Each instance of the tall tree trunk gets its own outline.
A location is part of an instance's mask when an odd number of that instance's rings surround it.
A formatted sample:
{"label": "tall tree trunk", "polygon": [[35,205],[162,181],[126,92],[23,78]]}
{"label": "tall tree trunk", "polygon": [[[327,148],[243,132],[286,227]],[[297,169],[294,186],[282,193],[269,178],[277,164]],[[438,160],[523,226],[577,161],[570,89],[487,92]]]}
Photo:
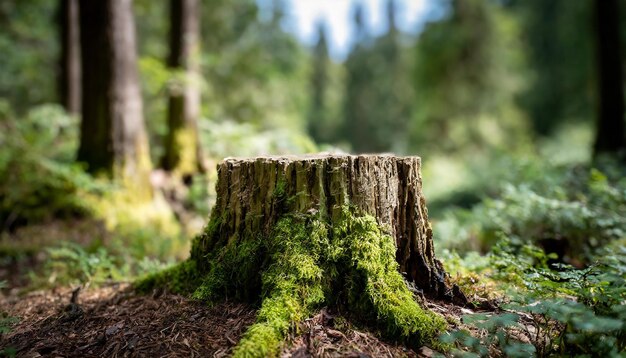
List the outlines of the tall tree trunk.
{"label": "tall tree trunk", "polygon": [[168,131],[165,142],[165,154],[162,160],[162,168],[171,171],[176,171],[184,175],[202,170],[200,150],[197,127],[197,121],[200,114],[200,90],[199,86],[200,74],[200,28],[199,24],[200,6],[200,0],[170,0],[170,54],[167,62],[170,69],[182,72],[184,76],[170,90],[168,116]]}
{"label": "tall tree trunk", "polygon": [[83,92],[81,134],[78,160],[87,163],[89,172],[104,172],[115,177],[143,183],[147,180],[150,167],[147,139],[143,119],[142,99],[139,84],[136,49],[135,28],[132,10],[132,0],[81,0],[80,5],[81,12],[80,21],[83,72],[82,85]]}
{"label": "tall tree trunk", "polygon": [[78,115],[81,111],[81,64],[79,18],[79,7],[78,0],[60,0],[59,15],[58,19],[59,25],[61,49],[60,63],[59,84],[60,99],[61,103],[69,113]]}
{"label": "tall tree trunk", "polygon": [[617,0],[595,0],[595,10],[596,44],[598,79],[598,107],[597,129],[594,150],[594,155],[605,153],[615,153],[626,148],[626,136],[624,118],[624,107],[623,74],[621,60],[621,52],[619,36],[619,9]]}

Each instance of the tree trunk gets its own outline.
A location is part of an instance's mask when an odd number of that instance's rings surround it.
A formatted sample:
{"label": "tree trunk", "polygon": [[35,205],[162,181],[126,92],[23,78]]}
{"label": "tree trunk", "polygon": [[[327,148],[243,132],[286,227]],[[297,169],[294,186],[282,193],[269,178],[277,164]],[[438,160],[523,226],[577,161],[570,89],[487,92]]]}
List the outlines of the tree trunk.
{"label": "tree trunk", "polygon": [[626,137],[624,117],[623,78],[619,32],[619,8],[617,0],[595,0],[596,32],[596,58],[598,74],[598,112],[596,136],[594,148],[594,156],[604,153],[615,153],[626,149]]}
{"label": "tree trunk", "polygon": [[59,90],[61,103],[69,113],[76,115],[80,114],[81,110],[81,77],[79,15],[79,7],[78,0],[61,0],[60,4],[58,21],[59,25],[61,49],[59,81]]}
{"label": "tree trunk", "polygon": [[320,22],[317,26],[318,40],[313,53],[313,57],[311,83],[311,102],[307,126],[309,135],[317,142],[329,142],[331,133],[325,130],[327,127],[329,110],[326,98],[329,85],[329,66],[330,62],[328,50],[326,31],[324,23]]}
{"label": "tree trunk", "polygon": [[[317,155],[298,157],[265,157],[250,159],[227,159],[218,166],[217,199],[212,215],[212,220],[217,226],[214,235],[206,235],[195,241],[192,251],[192,258],[200,263],[207,253],[216,252],[227,244],[269,235],[280,218],[286,214],[313,214],[332,225],[337,223],[341,218],[343,207],[352,206],[361,213],[373,216],[384,231],[395,239],[396,257],[400,270],[406,278],[431,297],[453,299],[455,294],[446,286],[444,269],[434,254],[432,232],[422,191],[422,181],[420,171],[421,161],[419,157],[397,157],[389,155],[342,155],[336,156]],[[458,299],[464,300],[459,292],[455,292]]]}
{"label": "tree trunk", "polygon": [[200,26],[199,22],[200,10],[200,0],[170,0],[170,54],[168,60],[168,65],[171,70],[181,71],[184,75],[170,89],[168,116],[168,131],[165,141],[165,154],[162,160],[162,167],[169,171],[177,171],[184,175],[189,174],[202,170],[199,141],[197,130],[197,121],[200,114],[200,90],[199,86],[200,72]]}
{"label": "tree trunk", "polygon": [[135,30],[132,8],[132,0],[81,0],[80,5],[81,45],[83,70],[82,87],[83,91],[81,133],[78,160],[87,163],[90,173],[104,172],[115,177],[127,179],[135,183],[146,184],[150,167],[147,139],[144,126],[142,102],[137,65]]}

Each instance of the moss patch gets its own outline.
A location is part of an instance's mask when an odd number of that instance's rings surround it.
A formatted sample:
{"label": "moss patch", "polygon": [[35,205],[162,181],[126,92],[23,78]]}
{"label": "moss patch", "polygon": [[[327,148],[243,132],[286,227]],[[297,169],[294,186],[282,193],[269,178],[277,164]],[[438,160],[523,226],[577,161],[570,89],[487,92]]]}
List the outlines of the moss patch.
{"label": "moss patch", "polygon": [[[400,273],[395,258],[395,247],[393,238],[383,232],[373,216],[359,215],[352,209],[344,206],[340,219],[331,226],[316,215],[285,215],[277,222],[269,237],[251,237],[232,242],[202,259],[207,261],[199,265],[192,260],[140,282],[138,287],[144,290],[157,286],[166,286],[177,292],[192,293],[194,297],[212,302],[228,298],[261,303],[256,323],[250,327],[234,351],[234,357],[261,357],[278,355],[283,339],[296,325],[324,305],[336,305],[382,330],[390,338],[401,340],[414,348],[425,344],[436,345],[436,338],[447,327],[444,319],[418,305]],[[206,268],[199,272],[198,267]]]}

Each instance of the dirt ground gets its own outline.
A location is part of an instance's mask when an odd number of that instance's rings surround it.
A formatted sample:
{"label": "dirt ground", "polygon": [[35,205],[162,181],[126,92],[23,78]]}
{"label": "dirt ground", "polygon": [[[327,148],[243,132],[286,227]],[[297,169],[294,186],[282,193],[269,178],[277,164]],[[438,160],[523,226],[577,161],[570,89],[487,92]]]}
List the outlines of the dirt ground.
{"label": "dirt ground", "polygon": [[[112,284],[105,287],[88,289],[73,294],[73,289],[67,288],[31,293],[23,297],[13,296],[5,297],[0,303],[0,309],[19,319],[9,332],[0,336],[0,348],[13,350],[18,357],[125,357],[129,356],[148,357],[228,357],[248,326],[254,322],[256,313],[253,307],[237,303],[223,303],[213,307],[181,296],[167,293],[156,293],[152,295],[136,295],[127,284]],[[400,356],[417,357],[432,356],[433,352],[426,347],[422,347],[418,352],[378,339],[374,334],[356,329],[345,320],[324,310],[299,325],[299,332],[290,337],[280,356],[285,357],[396,357]],[[429,308],[447,315],[460,315],[459,308],[440,306],[430,302]]]}

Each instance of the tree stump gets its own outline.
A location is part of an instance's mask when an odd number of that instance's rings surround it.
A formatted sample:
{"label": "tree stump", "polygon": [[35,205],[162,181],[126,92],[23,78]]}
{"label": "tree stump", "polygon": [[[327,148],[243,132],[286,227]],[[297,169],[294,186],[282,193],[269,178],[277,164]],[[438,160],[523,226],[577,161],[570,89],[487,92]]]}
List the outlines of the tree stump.
{"label": "tree stump", "polygon": [[194,239],[190,259],[177,267],[147,279],[140,284],[144,289],[164,284],[174,290],[193,292],[195,297],[209,301],[227,298],[261,303],[256,324],[250,327],[234,351],[235,356],[271,356],[277,354],[282,340],[295,325],[323,306],[338,306],[342,312],[355,313],[354,317],[379,326],[386,334],[416,347],[426,344],[437,346],[437,337],[447,326],[443,318],[419,306],[410,287],[415,286],[429,297],[453,299],[455,290],[449,290],[441,263],[435,259],[432,236],[422,189],[419,158],[388,155],[312,155],[291,157],[229,158],[218,165],[217,200],[204,233]]}
{"label": "tree stump", "polygon": [[247,158],[227,158],[218,166],[217,201],[212,213],[213,222],[220,217],[216,235],[199,240],[192,250],[195,259],[230,242],[242,240],[257,233],[269,234],[279,218],[286,213],[314,214],[331,223],[340,219],[343,206],[352,205],[361,212],[375,217],[385,232],[394,238],[396,243],[396,259],[403,274],[430,298],[452,298],[452,293],[445,284],[445,273],[440,262],[435,259],[431,227],[429,222],[425,200],[422,192],[421,161],[419,157],[398,157],[391,155],[311,155],[307,156],[291,156]]}

